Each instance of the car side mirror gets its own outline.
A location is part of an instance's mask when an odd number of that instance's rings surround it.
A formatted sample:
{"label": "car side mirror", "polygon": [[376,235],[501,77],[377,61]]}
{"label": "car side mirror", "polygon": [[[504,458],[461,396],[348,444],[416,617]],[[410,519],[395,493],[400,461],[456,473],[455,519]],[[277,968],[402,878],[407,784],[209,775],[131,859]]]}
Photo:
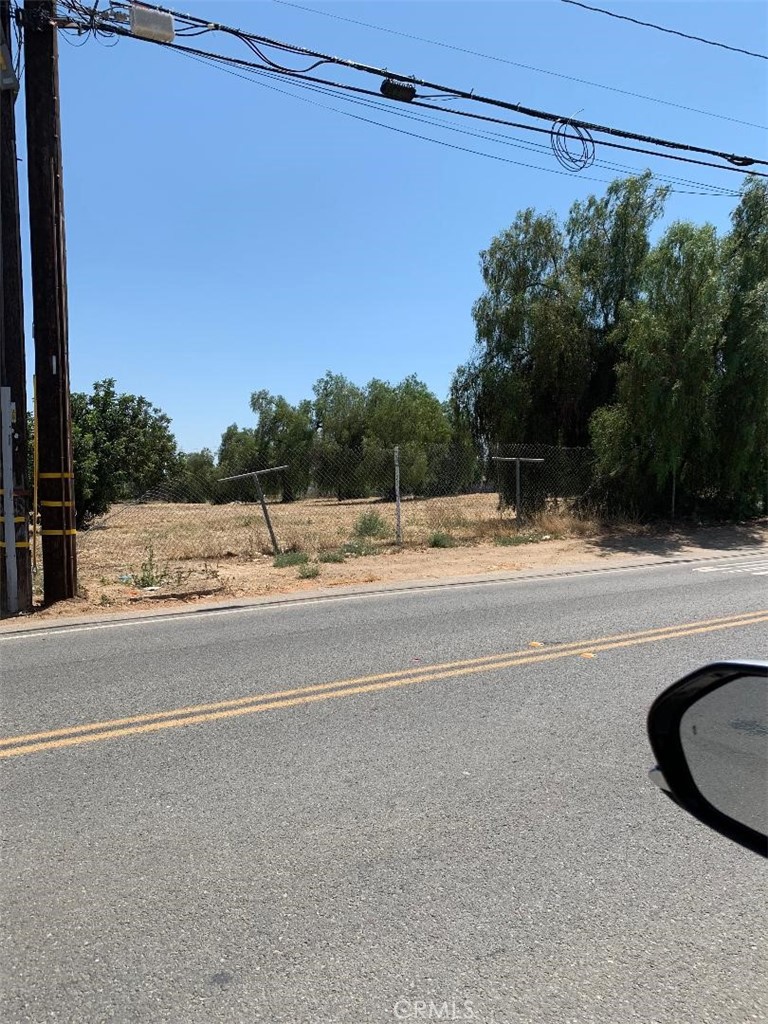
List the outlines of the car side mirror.
{"label": "car side mirror", "polygon": [[652,779],[680,806],[706,825],[755,852],[768,857],[768,663],[723,662],[709,665],[680,680],[655,699],[648,716],[648,736],[659,767],[650,772]]}

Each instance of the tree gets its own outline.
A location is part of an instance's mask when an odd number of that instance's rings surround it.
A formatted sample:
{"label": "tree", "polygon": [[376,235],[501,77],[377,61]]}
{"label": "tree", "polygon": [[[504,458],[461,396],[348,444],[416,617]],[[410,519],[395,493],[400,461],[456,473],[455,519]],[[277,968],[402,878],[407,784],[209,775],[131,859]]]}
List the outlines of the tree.
{"label": "tree", "polygon": [[423,494],[435,489],[438,464],[451,440],[452,430],[448,408],[413,374],[395,385],[374,378],[363,389],[344,377],[329,372],[314,385],[314,416],[317,427],[315,450],[318,484],[323,491],[333,490],[339,499],[392,494],[394,485],[393,448],[400,447],[401,486],[403,490]]}
{"label": "tree", "polygon": [[719,450],[718,465],[720,499],[736,515],[746,515],[759,510],[768,511],[768,182],[750,178],[743,188],[740,201],[732,215],[732,229],[722,246],[726,297],[726,311],[721,345],[718,355],[715,394],[715,419]]}
{"label": "tree", "polygon": [[173,481],[172,493],[176,501],[185,502],[210,502],[215,503],[221,500],[222,494],[218,481],[220,474],[217,468],[213,452],[206,448],[198,452],[180,453]]}
{"label": "tree", "polygon": [[[234,422],[223,432],[217,455],[219,478],[223,480],[227,478],[251,472],[255,469],[261,468],[259,460],[260,449],[255,432],[252,428],[241,428]],[[252,481],[248,480],[226,482],[220,486],[220,501],[255,501],[255,492]]]}
{"label": "tree", "polygon": [[401,490],[423,495],[437,486],[438,465],[451,436],[451,426],[444,406],[422,381],[412,374],[396,385],[376,379],[370,381],[365,390],[366,400],[365,434],[369,455],[376,451],[381,453],[378,491],[385,494],[394,493],[393,468],[393,450],[396,445],[399,449]]}
{"label": "tree", "polygon": [[637,301],[642,291],[646,258],[651,251],[650,232],[653,225],[663,214],[668,188],[652,186],[652,174],[648,171],[641,175],[611,182],[602,198],[591,196],[585,203],[575,202],[571,208],[565,227],[572,284],[588,339],[589,378],[583,403],[585,418],[580,421],[581,443],[586,441],[591,411],[613,401],[616,385],[616,368],[624,353],[623,311]]}
{"label": "tree", "polygon": [[288,469],[280,474],[265,475],[263,482],[265,490],[280,488],[283,502],[293,501],[298,495],[306,492],[310,478],[313,439],[315,434],[312,403],[306,399],[294,407],[282,396],[274,396],[264,389],[251,394],[250,405],[257,418],[257,425],[254,432],[258,451],[258,465],[263,468],[287,464]]}
{"label": "tree", "polygon": [[371,380],[365,390],[365,435],[373,442],[382,447],[391,449],[396,445],[414,444],[421,446],[446,443],[450,439],[451,427],[443,404],[416,375],[410,375],[396,385],[377,379]]}
{"label": "tree", "polygon": [[625,355],[618,369],[617,402],[596,412],[591,426],[599,473],[605,478],[619,481],[623,497],[643,512],[666,512],[692,508],[700,496],[716,486],[715,383],[724,307],[721,249],[713,227],[679,223],[673,224],[645,260],[642,278],[643,296],[624,308]]}
{"label": "tree", "polygon": [[485,290],[473,308],[476,331],[476,349],[469,362],[457,370],[451,389],[452,406],[470,425],[476,440],[485,447],[494,442],[522,442],[577,446],[588,443],[590,419],[595,410],[615,397],[615,368],[622,355],[621,309],[640,294],[642,268],[649,249],[649,229],[662,211],[666,191],[652,188],[650,174],[611,183],[605,196],[574,204],[564,226],[552,214],[540,215],[530,208],[518,214],[511,227],[492,240],[489,249],[481,253],[481,269]]}
{"label": "tree", "polygon": [[316,455],[316,470],[318,486],[323,493],[335,493],[338,500],[367,496],[369,492],[364,463],[365,457],[366,398],[363,390],[343,376],[329,371],[313,385],[315,423],[317,428]]}
{"label": "tree", "polygon": [[486,445],[498,439],[522,441],[532,432],[552,434],[551,424],[541,424],[541,410],[536,403],[533,377],[536,367],[535,351],[541,345],[536,330],[542,326],[545,307],[555,308],[567,303],[566,282],[564,275],[565,247],[562,229],[553,215],[538,215],[530,208],[518,214],[511,227],[493,239],[489,248],[480,254],[482,276],[486,291],[475,303],[472,311],[476,330],[476,348],[471,360],[457,371],[451,388],[454,405],[466,416],[478,441]]}
{"label": "tree", "polygon": [[92,394],[72,392],[71,405],[75,476],[75,498],[78,529],[86,526],[92,518],[106,512],[113,503],[136,498],[170,480],[176,471],[179,458],[175,439],[171,431],[169,417],[143,397],[117,393],[114,378],[94,383]]}

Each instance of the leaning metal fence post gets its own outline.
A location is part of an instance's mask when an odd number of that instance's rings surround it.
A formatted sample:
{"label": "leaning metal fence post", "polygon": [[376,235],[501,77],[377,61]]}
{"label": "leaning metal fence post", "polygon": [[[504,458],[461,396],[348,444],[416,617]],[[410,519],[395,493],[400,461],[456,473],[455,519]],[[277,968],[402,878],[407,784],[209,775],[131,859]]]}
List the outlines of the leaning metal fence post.
{"label": "leaning metal fence post", "polygon": [[398,545],[402,545],[401,503],[400,490],[400,475],[399,446],[395,446],[394,451],[395,494],[395,500],[396,506],[395,510],[396,524],[396,541]]}
{"label": "leaning metal fence post", "polygon": [[275,555],[279,554],[280,550],[271,521],[263,490],[260,482],[258,473],[254,473],[253,477],[259,499]]}
{"label": "leaning metal fence post", "polygon": [[286,465],[265,469],[220,479],[219,483],[252,477],[254,480],[258,496],[275,555],[281,554],[280,550],[272,524],[264,494],[259,478],[262,474],[286,470],[290,467]]}

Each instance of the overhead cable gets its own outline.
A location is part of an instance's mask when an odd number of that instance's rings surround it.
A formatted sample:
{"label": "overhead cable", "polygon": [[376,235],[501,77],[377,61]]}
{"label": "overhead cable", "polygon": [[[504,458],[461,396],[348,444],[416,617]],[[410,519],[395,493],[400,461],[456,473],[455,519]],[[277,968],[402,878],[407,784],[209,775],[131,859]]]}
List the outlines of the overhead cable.
{"label": "overhead cable", "polygon": [[[362,122],[404,135],[457,151],[538,171],[560,175],[567,175],[569,171],[548,167],[544,167],[459,145],[407,130],[322,103],[256,79],[245,71],[238,71],[224,64],[211,62],[182,49],[177,51],[189,58],[219,69],[258,86],[320,108],[332,111]],[[735,191],[714,191],[710,189],[702,191],[674,188],[669,190],[679,194],[734,198],[739,194]],[[581,179],[603,184],[610,184],[610,180],[580,174]],[[304,88],[311,88],[298,79],[292,80],[290,84]],[[362,102],[343,96],[338,98],[356,102]],[[272,76],[281,81],[286,81],[282,75]],[[313,91],[321,91],[319,87]],[[382,107],[383,113],[387,109]]]}
{"label": "overhead cable", "polygon": [[[599,139],[597,144],[602,146],[716,169],[722,171],[745,173],[740,166],[728,166],[681,155]],[[407,104],[457,116],[486,121],[527,131],[552,136],[553,128],[542,128],[521,122],[516,122],[451,107],[436,107],[416,99]],[[176,50],[248,70],[269,71],[274,69],[242,58],[231,57],[177,44],[160,44]],[[293,81],[304,81],[328,86],[342,91],[378,97],[380,93],[366,88],[310,75],[297,75],[280,72]],[[571,118],[557,118],[555,130],[559,133],[561,141],[573,141],[581,145],[585,135],[572,133],[575,126],[583,131],[585,123]],[[768,177],[765,172],[749,171],[753,175]],[[755,163],[767,163],[756,159]]]}
{"label": "overhead cable", "polygon": [[[199,26],[238,38],[252,49],[254,44],[312,58],[319,62],[331,64],[372,75],[381,79],[424,88],[445,94],[449,98],[477,103],[513,111],[536,120],[545,120],[553,127],[547,130],[560,132],[559,123],[567,121],[569,130],[588,134],[595,133],[625,140],[636,141],[654,147],[708,156],[723,160],[733,167],[720,169],[744,169],[758,164],[768,166],[768,162],[754,157],[731,154],[718,150],[646,135],[544,111],[436,83],[360,62],[337,57],[249,32],[160,8],[155,5],[144,4],[141,6],[163,11],[191,26]],[[270,68],[290,76],[300,76],[339,88],[353,89],[357,87],[309,76],[304,71],[295,71],[270,60],[268,65],[261,65],[260,69]],[[259,66],[244,60],[189,47],[190,52],[242,66]],[[643,151],[637,148],[597,139],[598,144]],[[110,30],[119,35],[130,35],[129,31],[118,25],[110,25]],[[720,166],[680,156],[675,154],[674,158],[707,166]],[[179,43],[160,42],[156,44],[183,49]],[[71,0],[62,0],[62,7],[74,6]],[[657,156],[670,156],[652,149],[649,154]],[[102,19],[106,12],[101,12]]]}
{"label": "overhead cable", "polygon": [[491,61],[573,82],[593,88],[601,89],[649,102],[653,102],[709,117],[764,130],[766,126],[734,117],[729,115],[701,109],[656,96],[651,96],[604,83],[595,82],[561,72],[529,65],[503,57],[479,51],[385,26],[364,21],[336,13],[302,5],[291,0],[271,0],[279,5],[393,35]]}
{"label": "overhead cable", "polygon": [[[533,141],[516,138],[500,132],[475,132],[413,113],[409,107],[387,103],[370,90],[367,96],[342,92],[297,77],[289,81],[292,87],[340,100],[346,103],[366,107],[388,116],[393,116],[473,137],[495,144],[501,144],[537,153],[548,152],[550,147]],[[738,191],[726,187],[653,172],[653,178],[663,183],[670,183],[670,190],[679,193],[731,198],[738,195]],[[184,49],[176,51],[182,55],[203,64],[223,71],[250,83],[265,87],[264,78],[285,82],[285,76],[273,72],[242,69],[238,70],[226,64],[199,56]],[[595,160],[595,166],[616,172],[632,174],[641,173],[640,169],[604,160]],[[347,111],[318,102],[311,104],[345,116],[356,117]],[[564,171],[517,162],[521,166],[563,175]],[[294,92],[272,86],[270,90],[296,99],[305,100]],[[415,102],[413,106],[443,114],[444,110]],[[496,159],[492,154],[464,148],[465,152]],[[442,145],[443,141],[411,133],[415,137]],[[393,130],[392,126],[368,119],[364,119],[368,123]],[[502,124],[508,123],[493,118],[483,119],[481,115],[471,115],[476,118]],[[693,185],[697,191],[672,187],[677,185]],[[588,180],[604,183],[608,180],[580,175]],[[545,134],[547,129],[535,129]]]}
{"label": "overhead cable", "polygon": [[653,23],[640,20],[605,9],[589,5],[578,0],[561,0],[561,2],[590,11],[606,15],[616,19],[632,23],[636,25],[653,29],[690,40],[760,59],[768,60],[768,55],[733,46],[722,42],[708,39]]}

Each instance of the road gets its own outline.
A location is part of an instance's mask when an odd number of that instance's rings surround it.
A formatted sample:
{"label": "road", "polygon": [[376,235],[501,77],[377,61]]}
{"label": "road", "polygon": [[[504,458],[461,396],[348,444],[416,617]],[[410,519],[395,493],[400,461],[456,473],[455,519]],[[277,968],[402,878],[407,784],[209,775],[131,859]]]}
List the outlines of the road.
{"label": "road", "polygon": [[643,728],[647,707],[660,689],[705,661],[768,655],[766,581],[749,558],[734,554],[730,563],[745,570],[701,572],[719,561],[350,597],[5,634],[0,641],[4,681],[2,763],[2,1019],[8,1022],[79,1022],[362,1024],[407,1020],[595,1024],[738,1024],[766,1019],[764,863],[681,813],[646,778],[652,759]]}

